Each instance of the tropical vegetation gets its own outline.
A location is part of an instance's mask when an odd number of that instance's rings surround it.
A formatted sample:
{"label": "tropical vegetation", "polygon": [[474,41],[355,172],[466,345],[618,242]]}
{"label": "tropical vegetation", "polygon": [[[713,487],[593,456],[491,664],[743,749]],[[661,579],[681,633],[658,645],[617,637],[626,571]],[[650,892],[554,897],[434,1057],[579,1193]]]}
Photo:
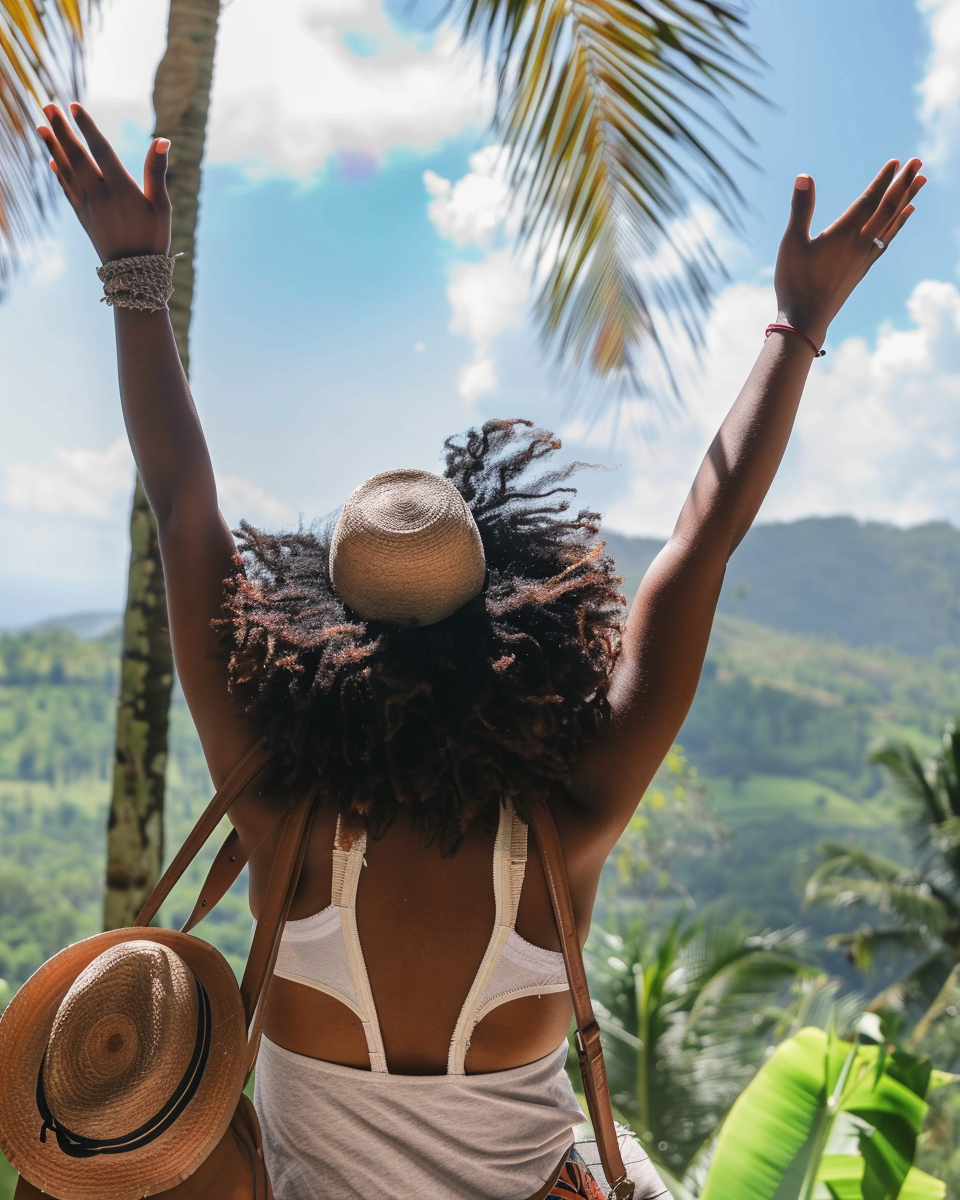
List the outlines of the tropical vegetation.
{"label": "tropical vegetation", "polygon": [[824,844],[825,861],[813,872],[807,887],[808,903],[822,902],[846,910],[868,907],[887,920],[880,924],[864,922],[852,931],[834,935],[832,944],[842,948],[858,970],[868,971],[878,955],[890,947],[910,952],[910,968],[887,986],[871,1001],[870,1009],[915,1022],[913,1044],[922,1046],[938,1020],[956,1018],[960,1001],[960,743],[960,732],[952,721],[944,728],[939,755],[924,759],[909,742],[888,739],[871,754],[871,760],[883,766],[894,779],[901,798],[900,817],[913,861],[907,864],[831,842]]}
{"label": "tropical vegetation", "polygon": [[0,0],[0,162],[4,163],[0,179],[0,294],[17,262],[39,232],[52,194],[53,180],[43,150],[33,133],[39,106],[54,99],[66,102],[76,96],[80,80],[81,51],[87,16],[94,5],[87,0]]}
{"label": "tropical vegetation", "polygon": [[930,1087],[954,1081],[932,1070],[930,1063],[899,1050],[889,1051],[877,1029],[875,1044],[863,1045],[857,1033],[849,1040],[813,1027],[804,1029],[780,1046],[740,1096],[719,1133],[700,1200],[782,1200],[813,1200],[825,1196],[832,1200],[943,1200],[947,1193],[943,1182],[913,1166],[916,1148],[928,1107],[925,1099]]}

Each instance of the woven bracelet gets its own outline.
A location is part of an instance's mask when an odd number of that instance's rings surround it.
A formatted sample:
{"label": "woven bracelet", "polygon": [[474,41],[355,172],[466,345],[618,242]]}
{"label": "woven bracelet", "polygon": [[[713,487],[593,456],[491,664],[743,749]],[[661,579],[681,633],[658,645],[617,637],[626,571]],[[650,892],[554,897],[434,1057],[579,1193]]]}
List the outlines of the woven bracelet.
{"label": "woven bracelet", "polygon": [[97,269],[97,274],[104,287],[104,295],[101,301],[111,307],[123,307],[137,309],[141,311],[160,311],[167,308],[169,300],[173,292],[173,278],[175,258],[164,254],[150,254],[117,259],[107,262]]}

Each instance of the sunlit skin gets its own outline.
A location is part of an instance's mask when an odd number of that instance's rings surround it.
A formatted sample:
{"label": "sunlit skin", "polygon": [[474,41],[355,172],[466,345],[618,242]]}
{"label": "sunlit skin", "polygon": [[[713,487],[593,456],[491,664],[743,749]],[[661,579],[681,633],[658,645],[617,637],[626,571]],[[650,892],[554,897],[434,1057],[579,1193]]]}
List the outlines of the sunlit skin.
{"label": "sunlit skin", "polygon": [[[759,357],[697,472],[672,536],[646,574],[629,611],[610,694],[613,720],[579,761],[569,799],[555,806],[581,936],[585,938],[603,864],[676,735],[694,696],[728,559],[753,521],[782,460],[814,353],[800,337],[781,332],[764,341],[758,328]],[[168,313],[115,310],[121,398],[130,441],[159,526],[176,666],[216,785],[260,735],[230,692],[211,619],[220,615],[223,579],[230,574],[235,542],[218,508],[215,479],[201,426],[177,353]],[[470,830],[455,858],[443,858],[401,819],[369,847],[358,899],[358,922],[391,1072],[422,1074],[443,1073],[457,1015],[484,953],[495,916],[491,874],[493,834]],[[775,271],[778,322],[790,324],[821,346],[839,309],[883,252],[873,239],[890,244],[914,210],[913,200],[925,182],[917,159],[889,162],[838,220],[811,239],[816,187],[809,176],[798,177]],[[170,206],[164,183],[169,143],[157,138],[147,152],[142,189],[128,174],[85,110],[73,104],[75,127],[57,107],[44,109],[50,125],[39,129],[60,184],[102,261],[170,250]],[[354,1067],[370,1066],[359,1020],[336,1000],[290,981],[275,980],[265,1029],[269,1037],[293,1051]],[[520,998],[492,1011],[476,1028],[466,1060],[469,1073],[501,1070],[537,1060],[561,1044],[572,1016],[567,995]],[[334,813],[319,814],[291,916],[305,917],[329,905]],[[518,933],[538,946],[560,948],[538,859],[531,855],[519,909]],[[269,781],[243,795],[232,815],[242,838],[256,807],[280,805],[286,797]],[[251,909],[259,911],[269,846],[251,863]]]}

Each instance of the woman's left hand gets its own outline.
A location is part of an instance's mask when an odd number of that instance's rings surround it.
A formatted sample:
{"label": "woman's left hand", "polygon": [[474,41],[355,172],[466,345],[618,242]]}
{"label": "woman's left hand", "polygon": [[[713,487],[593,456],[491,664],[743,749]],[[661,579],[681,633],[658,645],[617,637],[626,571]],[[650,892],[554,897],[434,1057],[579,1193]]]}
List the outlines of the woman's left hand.
{"label": "woman's left hand", "polygon": [[774,279],[779,311],[778,319],[793,326],[821,346],[829,325],[856,286],[914,212],[912,201],[927,180],[920,173],[921,161],[913,157],[901,169],[894,159],[886,164],[865,191],[841,217],[816,237],[810,238],[810,227],[815,205],[815,184],[809,175],[798,176],[793,194],[790,219],[779,249]]}
{"label": "woman's left hand", "polygon": [[43,108],[51,127],[39,127],[38,132],[51,156],[51,165],[73,209],[103,262],[136,255],[169,253],[171,230],[171,207],[165,184],[169,144],[167,139],[155,138],[147,152],[142,189],[128,173],[108,141],[79,103],[69,107],[86,144],[82,142],[61,110],[53,104]]}

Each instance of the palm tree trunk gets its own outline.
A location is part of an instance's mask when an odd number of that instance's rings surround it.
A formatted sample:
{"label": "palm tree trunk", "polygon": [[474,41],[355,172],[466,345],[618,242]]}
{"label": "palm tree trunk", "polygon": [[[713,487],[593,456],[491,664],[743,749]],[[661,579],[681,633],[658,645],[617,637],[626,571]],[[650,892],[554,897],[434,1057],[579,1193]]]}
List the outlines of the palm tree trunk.
{"label": "palm tree trunk", "polygon": [[[122,648],[113,788],[109,815],[104,926],[108,930],[131,924],[160,875],[164,849],[163,820],[169,708],[173,670],[157,525],[138,476],[136,481],[131,519],[131,553]],[[221,0],[170,0],[167,46],[156,73],[153,98],[157,133],[172,140],[167,182],[173,209],[171,254],[182,254],[177,263],[171,318],[181,360],[189,375],[189,339],[195,276],[195,249],[201,172]]]}

